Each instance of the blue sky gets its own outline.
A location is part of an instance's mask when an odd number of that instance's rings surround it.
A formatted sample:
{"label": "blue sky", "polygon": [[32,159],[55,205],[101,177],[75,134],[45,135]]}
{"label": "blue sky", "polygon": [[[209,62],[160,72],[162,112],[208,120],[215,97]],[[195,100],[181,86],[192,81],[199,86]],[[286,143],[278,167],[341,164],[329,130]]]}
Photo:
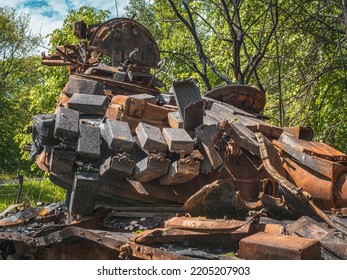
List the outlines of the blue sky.
{"label": "blue sky", "polygon": [[[71,9],[77,10],[82,6],[86,5],[96,7],[94,8],[109,10],[111,13],[110,17],[115,17],[117,16],[115,0],[92,0],[94,1],[86,0],[0,0],[0,7],[6,6],[11,8],[15,8],[19,14],[28,14],[30,17],[30,28],[33,32],[45,35],[51,33],[55,29],[61,27],[64,18]],[[119,17],[124,14],[124,7],[128,2],[128,0],[117,0]],[[46,50],[41,48],[36,51],[39,53]]]}

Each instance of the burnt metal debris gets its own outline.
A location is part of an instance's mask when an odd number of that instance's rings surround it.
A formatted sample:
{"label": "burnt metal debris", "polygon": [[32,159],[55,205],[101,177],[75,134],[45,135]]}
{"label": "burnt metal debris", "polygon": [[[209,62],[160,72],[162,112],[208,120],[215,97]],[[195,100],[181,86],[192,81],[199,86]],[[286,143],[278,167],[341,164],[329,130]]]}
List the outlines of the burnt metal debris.
{"label": "burnt metal debris", "polygon": [[[254,87],[240,85],[226,85],[201,95],[199,88],[194,80],[175,81],[172,85],[172,93],[163,93],[159,89],[163,84],[156,76],[162,64],[154,38],[142,25],[130,19],[119,18],[89,27],[82,22],[76,22],[73,33],[82,40],[76,45],[66,45],[56,48],[57,53],[42,57],[42,64],[50,66],[69,66],[70,78],[61,94],[54,114],[42,114],[33,116],[31,158],[37,158],[38,167],[50,174],[50,180],[66,190],[66,202],[36,208],[24,207],[22,203],[14,205],[0,214],[0,259],[220,259],[347,259],[347,156],[323,143],[312,141],[314,131],[306,127],[281,128],[269,124],[261,113],[265,105],[265,95]],[[235,252],[233,257],[226,253]]]}

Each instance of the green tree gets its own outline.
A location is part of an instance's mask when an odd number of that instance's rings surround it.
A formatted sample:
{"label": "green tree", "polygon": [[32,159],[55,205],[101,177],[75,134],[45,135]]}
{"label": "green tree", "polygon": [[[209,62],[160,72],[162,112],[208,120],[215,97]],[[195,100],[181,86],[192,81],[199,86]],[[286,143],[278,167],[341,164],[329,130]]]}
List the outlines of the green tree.
{"label": "green tree", "polygon": [[22,131],[24,125],[30,116],[28,115],[29,101],[28,94],[30,90],[30,85],[35,84],[38,78],[36,71],[36,58],[31,56],[41,40],[40,36],[32,33],[29,27],[29,17],[25,15],[17,15],[15,10],[6,8],[0,8],[0,26],[1,30],[0,35],[0,172],[14,172],[21,167],[20,156],[20,149],[14,140],[14,136]]}

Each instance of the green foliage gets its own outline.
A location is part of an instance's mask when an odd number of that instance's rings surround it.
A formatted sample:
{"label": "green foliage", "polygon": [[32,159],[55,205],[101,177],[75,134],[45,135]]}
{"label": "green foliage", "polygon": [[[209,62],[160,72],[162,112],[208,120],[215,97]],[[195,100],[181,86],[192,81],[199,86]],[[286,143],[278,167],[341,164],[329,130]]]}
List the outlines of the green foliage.
{"label": "green foliage", "polygon": [[[39,181],[30,179],[24,179],[23,187],[19,203],[20,202],[24,202],[34,207],[37,202],[42,202],[46,204],[65,200],[65,190],[57,186],[56,186],[47,179]],[[0,186],[0,212],[2,211],[15,202],[19,186],[18,184],[9,184],[7,185]]]}
{"label": "green foliage", "polygon": [[88,6],[82,6],[78,11],[72,10],[69,13],[65,18],[63,24],[62,28],[56,29],[50,34],[46,36],[49,38],[49,43],[51,47],[51,51],[55,52],[55,47],[66,44],[77,44],[80,40],[74,36],[72,31],[74,22],[83,20],[88,26],[94,24],[98,24],[102,22],[106,19],[109,14],[109,11],[103,10],[98,10],[92,7]]}
{"label": "green foliage", "polygon": [[15,10],[4,8],[0,8],[0,26],[1,30],[0,35],[0,171],[6,170],[14,173],[18,169],[25,168],[26,164],[20,161],[20,150],[14,139],[16,134],[21,133],[30,116],[29,108],[30,102],[28,94],[31,88],[31,85],[36,83],[39,78],[36,69],[37,58],[31,57],[33,49],[40,43],[41,37],[30,32],[29,27],[29,18],[24,15],[16,15]]}

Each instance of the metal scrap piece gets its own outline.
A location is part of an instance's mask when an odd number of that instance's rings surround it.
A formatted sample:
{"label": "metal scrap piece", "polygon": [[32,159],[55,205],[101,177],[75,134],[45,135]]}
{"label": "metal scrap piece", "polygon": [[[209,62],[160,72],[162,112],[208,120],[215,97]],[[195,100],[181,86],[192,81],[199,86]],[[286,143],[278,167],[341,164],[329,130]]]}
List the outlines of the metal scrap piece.
{"label": "metal scrap piece", "polygon": [[202,99],[197,101],[189,103],[184,109],[184,116],[185,116],[183,124],[183,128],[188,131],[194,131],[195,128],[202,124],[203,124],[204,110],[204,104]]}
{"label": "metal scrap piece", "polygon": [[289,146],[294,149],[300,152],[305,153],[309,155],[314,156],[328,160],[333,161],[347,161],[347,155],[323,143],[319,142],[307,141],[295,138],[289,135],[290,134],[283,133],[279,139],[279,142]]}
{"label": "metal scrap piece", "polygon": [[216,169],[220,167],[224,164],[224,162],[214,147],[214,140],[218,137],[219,131],[218,127],[215,125],[206,125],[199,127],[195,130],[197,138],[197,143],[205,157],[205,160],[208,160],[212,168],[212,169]]}
{"label": "metal scrap piece", "polygon": [[251,113],[260,113],[264,109],[266,101],[264,93],[257,89],[256,88],[244,85],[225,85],[227,86],[218,87],[206,93],[205,96],[210,98],[224,102],[235,106],[241,109]]}
{"label": "metal scrap piece", "polygon": [[272,144],[269,140],[260,133],[255,133],[259,144],[261,158],[263,162],[265,168],[271,177],[279,183],[283,192],[286,196],[286,201],[288,206],[298,213],[307,214],[312,214],[312,210],[309,208],[307,199],[298,187],[286,179],[286,175],[285,171],[282,166],[280,158]]}
{"label": "metal scrap piece", "polygon": [[198,101],[202,99],[200,91],[196,84],[196,82],[192,79],[188,79],[186,80],[173,82],[172,87],[173,93],[175,97],[176,103],[179,109],[179,112],[182,120],[185,122],[185,108],[190,105],[190,104]]}
{"label": "metal scrap piece", "polygon": [[318,240],[283,235],[279,235],[260,232],[245,238],[240,241],[240,248],[237,256],[243,259],[264,260],[321,260],[321,251],[320,244]]}
{"label": "metal scrap piece", "polygon": [[209,232],[201,232],[194,230],[187,229],[165,228],[159,228],[152,230],[145,231],[139,235],[130,238],[130,240],[138,244],[146,245],[151,246],[161,246],[164,244],[174,244],[177,246],[184,244],[185,247],[196,247],[201,248],[206,250],[212,246],[218,248],[223,248],[223,250],[234,251],[238,249],[238,244],[241,239],[251,234],[251,231],[249,231],[249,227],[245,227],[234,231],[224,232],[213,231]]}
{"label": "metal scrap piece", "polygon": [[234,122],[222,121],[219,125],[223,131],[225,131],[232,139],[236,144],[248,151],[254,155],[256,155],[260,157],[259,148],[258,142],[257,142],[255,134],[240,122]]}
{"label": "metal scrap piece", "polygon": [[304,216],[286,226],[286,233],[293,236],[298,236],[313,239],[319,240],[322,247],[330,253],[339,258],[343,259],[347,259],[347,240],[345,236],[337,234],[333,229],[329,228],[326,224],[320,223],[307,216]]}
{"label": "metal scrap piece", "polygon": [[235,183],[230,179],[221,179],[205,186],[200,190],[193,195],[186,201],[184,205],[184,209],[190,214],[194,216],[205,216],[211,218],[223,218],[224,216],[242,219],[247,215],[248,211],[246,204],[242,199],[239,193],[235,189]]}
{"label": "metal scrap piece", "polygon": [[180,116],[179,112],[169,112],[168,115],[168,122],[171,128],[183,128],[183,121]]}

